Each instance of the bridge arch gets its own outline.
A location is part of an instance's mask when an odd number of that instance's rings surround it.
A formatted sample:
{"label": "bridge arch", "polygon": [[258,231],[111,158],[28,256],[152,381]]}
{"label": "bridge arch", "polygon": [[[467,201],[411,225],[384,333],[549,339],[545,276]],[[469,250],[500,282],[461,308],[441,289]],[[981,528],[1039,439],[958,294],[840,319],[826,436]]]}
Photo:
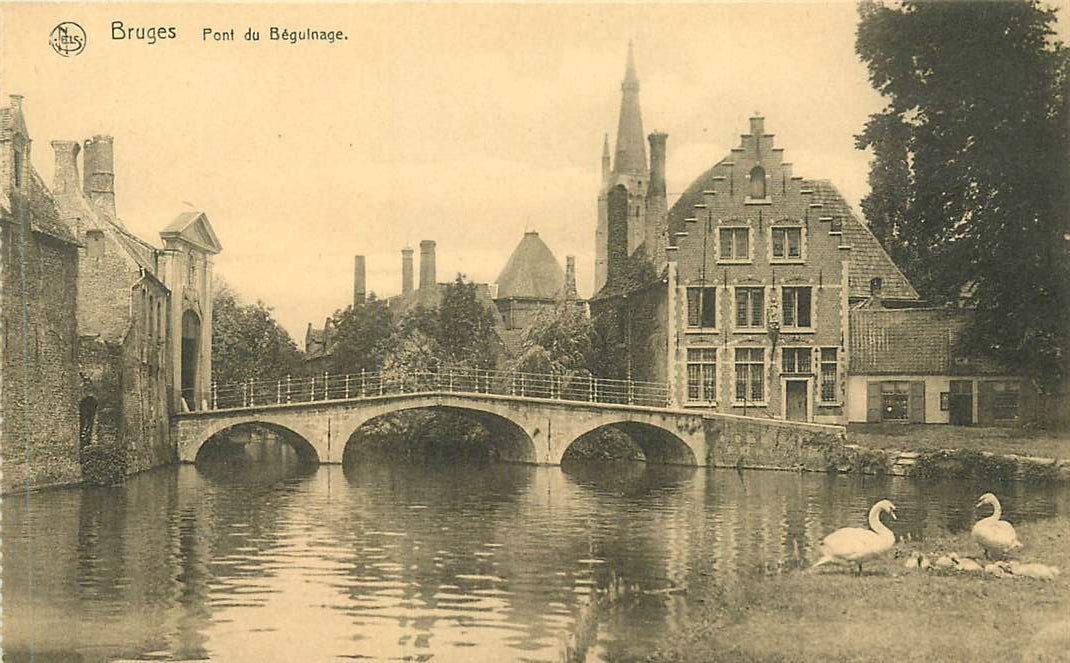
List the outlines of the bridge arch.
{"label": "bridge arch", "polygon": [[587,438],[607,428],[615,429],[627,435],[641,450],[647,462],[672,465],[698,465],[699,463],[694,450],[687,442],[674,432],[656,424],[628,421],[615,421],[594,426],[576,436],[562,451],[561,458],[565,457],[570,449],[582,438]]}
{"label": "bridge arch", "polygon": [[411,404],[407,403],[381,411],[361,420],[352,426],[346,440],[342,458],[356,452],[354,445],[360,438],[359,433],[371,423],[383,417],[409,412],[424,411],[453,414],[476,421],[486,430],[490,437],[490,443],[498,461],[520,463],[539,463],[534,442],[531,436],[525,428],[508,417],[496,412],[476,406],[464,406],[433,404]]}
{"label": "bridge arch", "polygon": [[211,450],[216,445],[223,443],[222,435],[230,431],[244,427],[259,426],[282,434],[282,441],[292,447],[302,463],[319,463],[322,456],[310,440],[312,436],[309,431],[303,431],[301,426],[288,422],[283,423],[266,418],[247,418],[238,420],[225,420],[210,427],[201,434],[195,448],[184,454],[189,459],[195,462],[204,458],[204,453]]}

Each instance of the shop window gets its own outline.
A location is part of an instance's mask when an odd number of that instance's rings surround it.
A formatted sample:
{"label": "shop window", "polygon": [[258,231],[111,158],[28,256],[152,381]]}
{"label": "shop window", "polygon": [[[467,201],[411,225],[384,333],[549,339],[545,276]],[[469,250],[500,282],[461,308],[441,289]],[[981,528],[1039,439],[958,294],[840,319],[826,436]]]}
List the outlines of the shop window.
{"label": "shop window", "polygon": [[754,328],[759,329],[764,328],[764,287],[737,287],[735,291],[736,301],[736,328]]}
{"label": "shop window", "polygon": [[782,373],[787,374],[808,374],[812,373],[811,359],[811,348],[793,348],[787,347],[782,349]]}
{"label": "shop window", "polygon": [[764,348],[735,348],[735,370],[736,374],[735,399],[737,403],[760,403],[765,401],[764,386]]}
{"label": "shop window", "polygon": [[811,310],[811,287],[783,287],[782,292],[782,326],[788,328],[808,328],[812,327]]}
{"label": "shop window", "polygon": [[1017,381],[992,382],[992,407],[994,420],[1012,420],[1017,418],[1019,414],[1020,386]]}
{"label": "shop window", "polygon": [[909,382],[881,382],[882,421],[909,421]]}
{"label": "shop window", "polygon": [[716,348],[687,348],[688,402],[702,402],[711,403],[716,401]]}
{"label": "shop window", "polygon": [[719,260],[726,261],[744,261],[750,259],[749,246],[749,229],[744,227],[738,228],[721,228],[719,231]]}
{"label": "shop window", "polygon": [[687,324],[689,328],[716,328],[715,287],[687,287],[687,294],[688,316]]}

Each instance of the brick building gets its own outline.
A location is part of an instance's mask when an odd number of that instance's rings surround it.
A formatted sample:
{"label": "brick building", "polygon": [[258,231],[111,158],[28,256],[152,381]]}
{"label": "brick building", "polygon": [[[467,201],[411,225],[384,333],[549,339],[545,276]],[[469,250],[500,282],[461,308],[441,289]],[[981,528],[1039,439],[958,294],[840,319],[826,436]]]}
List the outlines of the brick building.
{"label": "brick building", "polygon": [[[110,136],[96,136],[81,143],[74,141],[53,141],[55,172],[53,188],[60,216],[79,243],[77,322],[79,345],[79,368],[82,378],[83,442],[121,448],[126,472],[134,473],[174,459],[174,449],[169,432],[170,413],[200,407],[209,394],[211,357],[211,259],[221,248],[207,217],[198,211],[179,214],[161,233],[162,250],[131,233],[116,212],[113,140]],[[79,153],[82,157],[84,177],[79,178]]]}
{"label": "brick building", "polygon": [[81,475],[79,460],[79,410],[78,341],[76,324],[78,248],[74,235],[60,220],[54,200],[30,160],[32,143],[23,114],[21,97],[12,96],[8,108],[0,108],[0,339],[0,464],[2,493],[80,481]]}

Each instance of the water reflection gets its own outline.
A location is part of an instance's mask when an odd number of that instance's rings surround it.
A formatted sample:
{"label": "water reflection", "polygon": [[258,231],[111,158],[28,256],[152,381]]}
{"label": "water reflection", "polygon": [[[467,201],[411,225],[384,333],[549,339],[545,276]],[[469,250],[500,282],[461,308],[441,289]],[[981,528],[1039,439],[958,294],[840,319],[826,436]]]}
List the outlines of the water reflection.
{"label": "water reflection", "polygon": [[[896,502],[900,519],[890,524],[900,538],[919,539],[972,526],[974,498],[992,486],[770,472],[713,471],[632,463],[570,464],[561,469],[502,464],[427,466],[367,464],[309,469],[282,450],[250,450],[218,462],[146,473],[115,489],[80,488],[7,498],[3,505],[4,660],[52,660],[109,661],[118,658],[173,658],[230,661],[312,661],[339,658],[558,661],[570,651],[576,660],[609,660],[642,656],[659,638],[678,629],[689,606],[680,588],[699,590],[710,583],[792,569],[812,561],[814,543],[837,526],[864,524],[869,505],[885,496]],[[997,488],[1009,520],[1022,521],[1067,512],[1068,491],[1014,484]]]}

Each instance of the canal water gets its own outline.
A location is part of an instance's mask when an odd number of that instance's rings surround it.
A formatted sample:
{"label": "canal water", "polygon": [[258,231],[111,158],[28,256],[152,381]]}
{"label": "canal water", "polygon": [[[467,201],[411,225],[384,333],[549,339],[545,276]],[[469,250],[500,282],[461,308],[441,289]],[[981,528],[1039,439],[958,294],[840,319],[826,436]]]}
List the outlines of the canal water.
{"label": "canal water", "polygon": [[[268,453],[255,460],[168,468],[136,476],[118,488],[70,488],[2,499],[3,660],[33,661],[208,660],[225,662],[395,660],[436,661],[605,661],[639,658],[680,627],[696,599],[714,582],[757,582],[770,573],[790,572],[813,561],[815,542],[837,526],[863,525],[869,505],[885,496],[897,503],[899,520],[890,524],[900,538],[915,540],[968,528],[977,517],[972,504],[989,486],[790,473],[679,468],[629,463],[540,467],[504,464],[429,466],[378,464],[300,468],[289,455]],[[1014,484],[997,488],[1009,520],[1019,522],[1070,512],[1070,496],[1065,489]]]}

